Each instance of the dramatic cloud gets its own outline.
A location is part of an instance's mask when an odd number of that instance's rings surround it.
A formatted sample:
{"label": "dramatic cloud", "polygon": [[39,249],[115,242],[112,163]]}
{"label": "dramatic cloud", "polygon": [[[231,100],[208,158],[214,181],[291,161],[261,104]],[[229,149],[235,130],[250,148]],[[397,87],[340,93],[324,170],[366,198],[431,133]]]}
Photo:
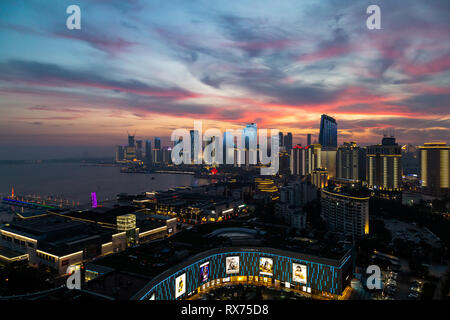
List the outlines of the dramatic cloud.
{"label": "dramatic cloud", "polygon": [[382,30],[367,30],[366,23],[368,1],[294,1],[270,2],[188,1],[152,2],[135,0],[121,1],[79,1],[82,12],[82,30],[69,30],[65,27],[66,7],[72,3],[66,0],[51,4],[43,0],[33,0],[22,6],[13,1],[2,3],[2,11],[9,12],[0,23],[0,37],[5,45],[0,48],[0,134],[4,137],[0,144],[40,143],[51,135],[54,143],[114,145],[124,129],[138,130],[142,136],[169,136],[172,128],[192,126],[194,120],[204,120],[208,126],[221,128],[241,126],[256,121],[260,127],[270,127],[293,132],[295,142],[303,142],[307,133],[317,134],[320,115],[326,113],[336,118],[339,126],[340,140],[356,140],[363,143],[377,142],[385,130],[394,128],[398,141],[416,143],[437,139],[450,141],[450,44],[448,40],[450,6],[448,0],[410,1],[405,5],[402,1],[378,0],[382,13]]}

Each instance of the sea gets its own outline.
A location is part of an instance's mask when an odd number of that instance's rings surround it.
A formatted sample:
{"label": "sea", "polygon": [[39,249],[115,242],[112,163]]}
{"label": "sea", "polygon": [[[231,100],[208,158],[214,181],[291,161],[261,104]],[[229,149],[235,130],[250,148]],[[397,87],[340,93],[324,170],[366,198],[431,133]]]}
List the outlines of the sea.
{"label": "sea", "polygon": [[171,174],[163,173],[159,174],[125,173],[120,173],[120,167],[112,166],[93,165],[77,163],[32,163],[28,164],[0,164],[0,196],[4,197],[10,195],[13,187],[16,195],[38,195],[42,197],[49,197],[78,202],[81,204],[90,203],[91,192],[96,192],[98,201],[114,200],[119,193],[136,194],[147,192],[158,191],[183,186],[197,186],[209,183],[208,179],[203,179],[187,174]]}

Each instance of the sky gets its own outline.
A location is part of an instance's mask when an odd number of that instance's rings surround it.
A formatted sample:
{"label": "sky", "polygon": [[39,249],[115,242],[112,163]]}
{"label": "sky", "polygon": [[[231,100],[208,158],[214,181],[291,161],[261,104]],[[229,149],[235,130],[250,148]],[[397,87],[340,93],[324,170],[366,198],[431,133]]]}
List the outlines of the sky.
{"label": "sky", "polygon": [[[179,128],[193,129],[193,120],[202,120],[204,128],[234,129],[255,122],[259,128],[274,128],[293,133],[295,143],[305,144],[308,132],[317,140],[321,114],[328,114],[338,121],[338,142],[355,141],[363,145],[380,142],[383,133],[394,132],[399,143],[420,144],[424,142],[450,140],[450,0],[415,1],[333,0],[234,1],[86,0],[1,0],[0,8],[0,160],[42,157],[113,154],[115,144],[127,144],[127,130],[139,139],[151,139],[159,135],[166,145],[172,130]],[[366,27],[367,7],[373,3],[381,7],[381,30],[370,30]],[[66,8],[74,3],[81,8],[81,30],[68,30]]]}

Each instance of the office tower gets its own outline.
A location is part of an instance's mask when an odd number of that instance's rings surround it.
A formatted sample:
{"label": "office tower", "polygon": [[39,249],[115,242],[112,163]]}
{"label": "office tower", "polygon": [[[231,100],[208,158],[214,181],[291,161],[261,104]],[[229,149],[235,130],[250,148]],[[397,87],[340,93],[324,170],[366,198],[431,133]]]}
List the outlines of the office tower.
{"label": "office tower", "polygon": [[311,145],[311,134],[307,134],[307,146]]}
{"label": "office tower", "polygon": [[[228,132],[224,132],[223,137],[223,164],[227,164],[231,165],[235,162],[231,163],[227,163],[227,155],[229,155],[234,159],[235,150],[235,145],[234,140],[232,134]],[[227,146],[227,143],[230,143],[230,147],[228,150]]]}
{"label": "office tower", "polygon": [[344,142],[344,144],[339,147],[337,151],[336,162],[336,178],[350,180],[355,181],[359,181],[359,165],[360,149],[358,145],[354,142]]}
{"label": "office tower", "polygon": [[116,145],[115,156],[115,161],[118,162],[123,160],[124,158],[124,152],[123,147],[118,145],[117,147]]}
{"label": "office tower", "polygon": [[162,163],[165,164],[169,164],[173,161],[171,161],[171,156],[172,148],[170,147],[163,147],[161,151],[162,159]]}
{"label": "office tower", "polygon": [[321,152],[322,146],[319,144],[311,144],[313,145],[306,146],[306,174],[308,174],[312,173],[315,169],[320,168],[321,168]]}
{"label": "office tower", "polygon": [[329,176],[327,169],[321,168],[316,168],[311,174],[311,181],[314,186],[320,189],[321,189],[328,186],[328,182]]}
{"label": "office tower", "polygon": [[136,155],[137,159],[142,160],[143,158],[143,141],[141,140],[136,140]]}
{"label": "office tower", "polygon": [[329,178],[334,178],[336,175],[336,156],[337,152],[336,148],[331,147],[321,148],[321,168],[327,169]]}
{"label": "office tower", "polygon": [[284,146],[284,139],[283,134],[280,130],[279,135],[279,145],[280,147]]}
{"label": "office tower", "polygon": [[155,137],[154,140],[154,149],[159,149],[157,150],[161,149],[161,141],[159,137]]}
{"label": "office tower", "polygon": [[319,138],[319,142],[322,146],[323,147],[337,147],[337,124],[335,119],[327,115],[323,114],[321,117],[320,128]]}
{"label": "office tower", "polygon": [[389,191],[401,191],[402,174],[401,157],[401,147],[396,142],[394,137],[390,137],[384,136],[381,144],[369,146],[367,148],[367,161],[366,165],[367,169],[367,179],[368,187],[380,190]]}
{"label": "office tower", "polygon": [[425,143],[424,146],[419,146],[420,168],[420,178],[424,192],[433,196],[440,197],[449,195],[450,175],[449,161],[450,151],[450,146],[448,146],[443,142],[437,142],[433,143]]}
{"label": "office tower", "polygon": [[147,164],[151,164],[152,160],[152,153],[151,142],[150,140],[146,140],[145,143],[145,161]]}
{"label": "office tower", "polygon": [[128,134],[128,146],[131,147],[135,147],[135,135],[132,135]]}
{"label": "office tower", "polygon": [[284,140],[283,145],[288,153],[289,152],[292,150],[293,144],[293,138],[292,133],[288,132],[284,137]]}
{"label": "office tower", "polygon": [[290,170],[292,175],[294,175],[301,176],[306,175],[306,149],[300,145],[296,145],[292,150],[290,156]]}
{"label": "office tower", "polygon": [[[190,142],[191,146],[190,148],[191,160],[191,164],[194,164],[201,159],[201,154],[203,142],[200,136],[199,135],[199,131],[197,130],[190,130]],[[197,147],[197,148],[194,147],[198,146]]]}
{"label": "office tower", "polygon": [[369,233],[369,195],[360,191],[356,192],[351,192],[347,190],[343,190],[338,188],[330,189],[326,188],[321,190],[321,216],[332,232],[336,232],[345,235],[351,235],[356,238],[360,238]]}
{"label": "office tower", "polygon": [[247,124],[245,128],[243,130],[244,146],[247,150],[253,145],[257,146],[257,124],[255,123],[250,123],[252,124]]}
{"label": "office tower", "polygon": [[282,174],[289,174],[290,172],[290,156],[288,152],[283,148],[279,151],[279,173]]}

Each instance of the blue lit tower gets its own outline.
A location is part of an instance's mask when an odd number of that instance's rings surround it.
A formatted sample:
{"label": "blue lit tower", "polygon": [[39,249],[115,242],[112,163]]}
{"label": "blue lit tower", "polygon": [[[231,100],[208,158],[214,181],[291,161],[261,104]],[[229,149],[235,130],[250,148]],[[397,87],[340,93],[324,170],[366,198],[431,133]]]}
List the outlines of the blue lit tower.
{"label": "blue lit tower", "polygon": [[337,146],[337,123],[335,119],[327,115],[323,114],[321,117],[320,127],[319,140],[319,144],[326,148],[327,147],[332,147],[336,148]]}

